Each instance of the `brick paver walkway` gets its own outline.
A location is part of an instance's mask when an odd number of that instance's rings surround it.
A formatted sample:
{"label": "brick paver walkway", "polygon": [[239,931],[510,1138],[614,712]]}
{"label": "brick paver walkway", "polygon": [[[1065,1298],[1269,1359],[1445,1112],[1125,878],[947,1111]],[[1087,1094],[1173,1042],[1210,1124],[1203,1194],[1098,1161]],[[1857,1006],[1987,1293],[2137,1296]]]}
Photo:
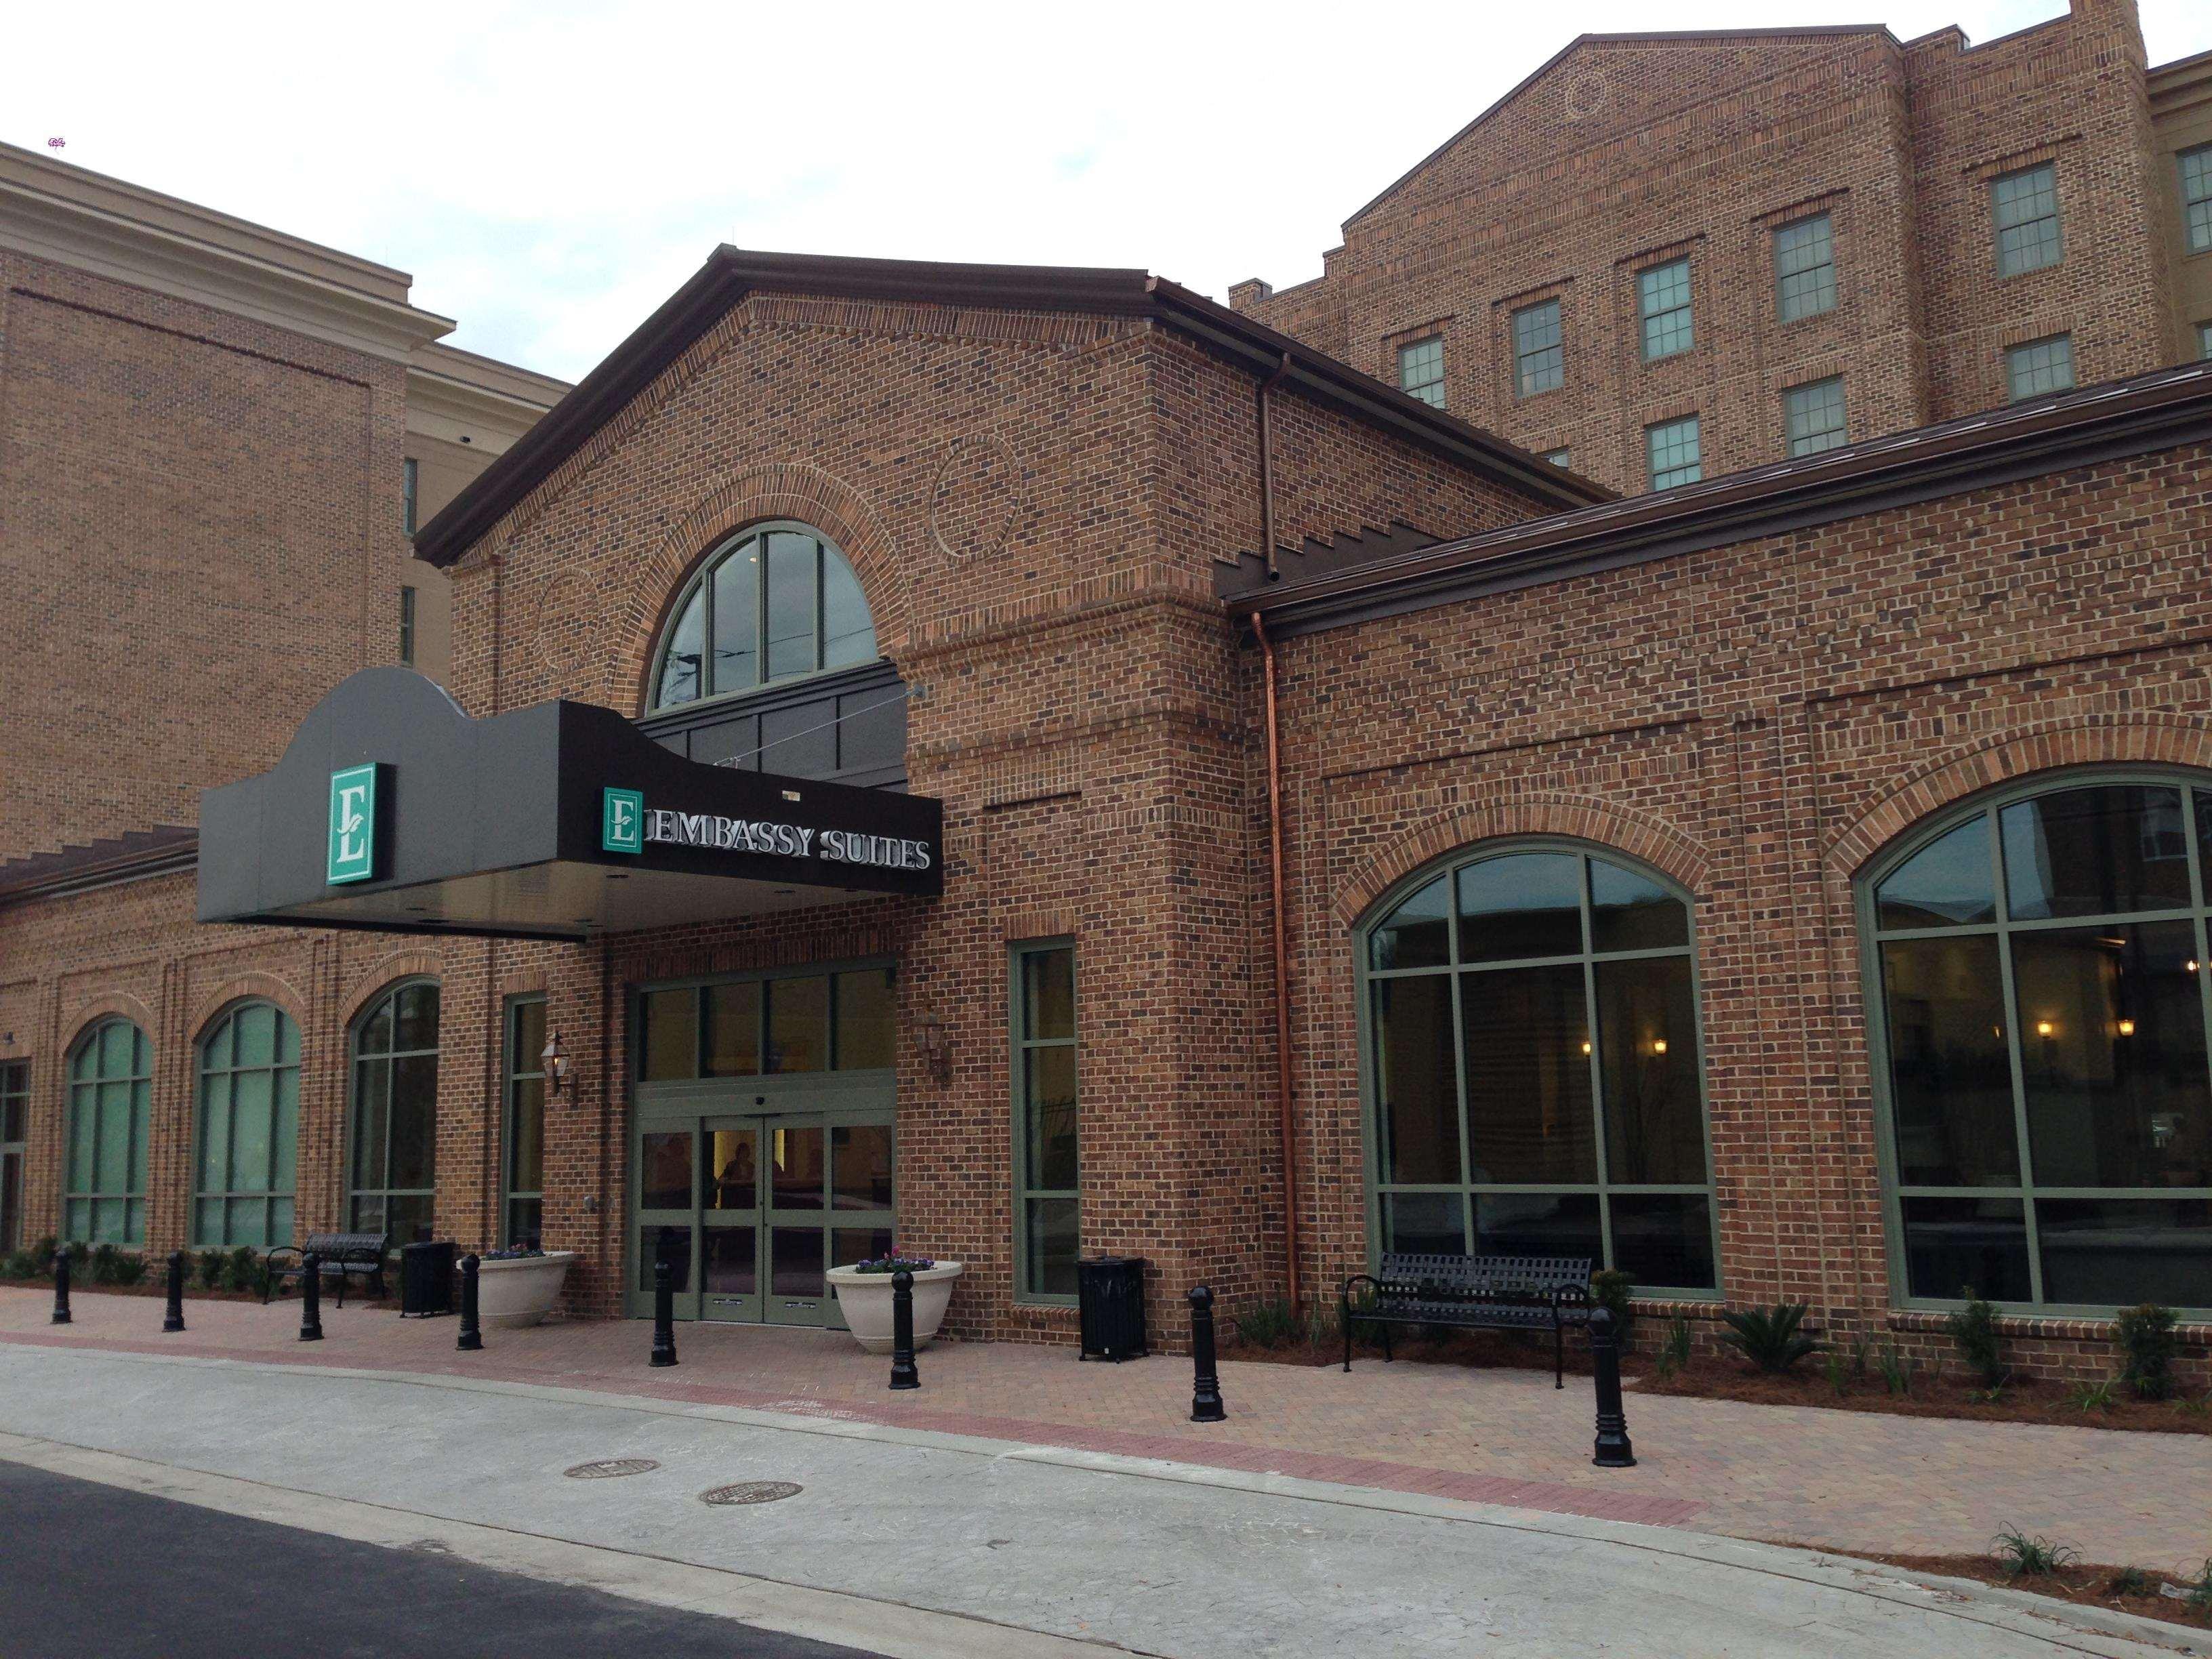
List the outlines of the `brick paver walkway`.
{"label": "brick paver walkway", "polygon": [[404,1321],[387,1310],[325,1308],[326,1341],[299,1344],[297,1303],[188,1302],[186,1333],[162,1335],[161,1300],[79,1292],[73,1326],[52,1328],[46,1291],[0,1288],[0,1340],[465,1376],[819,1415],[1114,1453],[1873,1553],[1980,1552],[2000,1526],[2016,1525],[2076,1546],[2089,1560],[2175,1570],[2212,1554],[2212,1437],[1931,1419],[1630,1395],[1638,1468],[1601,1472],[1589,1466],[1592,1406],[1587,1378],[1555,1393],[1547,1374],[1362,1360],[1352,1371],[1233,1362],[1222,1366],[1228,1423],[1189,1424],[1189,1362],[1167,1356],[1118,1365],[1079,1363],[1065,1348],[942,1344],[922,1353],[920,1393],[887,1392],[888,1361],[862,1353],[843,1333],[680,1325],[677,1369],[648,1369],[649,1326],[616,1321],[486,1332],[483,1352],[456,1352],[453,1320]]}

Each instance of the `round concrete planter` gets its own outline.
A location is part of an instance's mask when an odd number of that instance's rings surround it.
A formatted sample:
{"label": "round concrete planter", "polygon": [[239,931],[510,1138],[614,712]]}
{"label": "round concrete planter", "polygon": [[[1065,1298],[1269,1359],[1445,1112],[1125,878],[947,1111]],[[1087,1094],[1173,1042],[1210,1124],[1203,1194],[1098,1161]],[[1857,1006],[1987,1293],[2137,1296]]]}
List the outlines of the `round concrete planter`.
{"label": "round concrete planter", "polygon": [[513,1328],[537,1325],[555,1307],[570,1263],[576,1259],[576,1252],[560,1250],[533,1256],[479,1260],[478,1310],[481,1326]]}
{"label": "round concrete planter", "polygon": [[[860,1272],[850,1267],[829,1269],[826,1274],[849,1329],[865,1350],[873,1353],[890,1353],[893,1345],[893,1273]],[[963,1273],[964,1264],[951,1261],[913,1273],[913,1317],[915,1349],[927,1346],[940,1327],[955,1280]]]}

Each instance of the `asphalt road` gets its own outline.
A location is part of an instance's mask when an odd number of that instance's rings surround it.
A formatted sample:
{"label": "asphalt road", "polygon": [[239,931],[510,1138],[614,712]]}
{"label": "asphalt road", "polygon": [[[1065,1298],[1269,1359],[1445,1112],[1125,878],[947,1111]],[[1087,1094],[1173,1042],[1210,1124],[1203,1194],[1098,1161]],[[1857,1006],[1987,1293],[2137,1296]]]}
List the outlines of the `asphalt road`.
{"label": "asphalt road", "polygon": [[321,1535],[0,1462],[0,1659],[234,1659],[253,1654],[315,1655],[320,1659],[538,1659],[559,1654],[726,1659],[872,1659],[860,1651],[485,1568],[431,1548],[396,1549]]}

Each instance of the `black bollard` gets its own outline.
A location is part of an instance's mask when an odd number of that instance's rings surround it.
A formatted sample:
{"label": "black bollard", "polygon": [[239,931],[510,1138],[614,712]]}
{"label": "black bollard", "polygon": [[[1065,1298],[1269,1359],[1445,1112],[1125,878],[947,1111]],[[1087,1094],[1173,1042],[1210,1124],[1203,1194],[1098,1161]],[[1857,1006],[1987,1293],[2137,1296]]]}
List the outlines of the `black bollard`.
{"label": "black bollard", "polygon": [[321,1261],[319,1255],[311,1251],[302,1256],[301,1264],[302,1317],[299,1340],[302,1341],[319,1341],[324,1339],[319,1307],[319,1282]]}
{"label": "black bollard", "polygon": [[471,1254],[463,1257],[459,1266],[461,1278],[458,1350],[466,1352],[480,1351],[483,1346],[479,1325],[478,1297],[480,1262],[477,1255]]}
{"label": "black bollard", "polygon": [[70,1298],[70,1254],[66,1245],[58,1250],[54,1261],[54,1289],[55,1296],[52,1322],[58,1325],[73,1322]]}
{"label": "black bollard", "polygon": [[674,1366],[678,1363],[673,1328],[673,1266],[664,1255],[656,1260],[654,1269],[655,1313],[650,1364],[653,1367]]}
{"label": "black bollard", "polygon": [[1194,1370],[1194,1383],[1190,1420],[1196,1422],[1225,1421],[1226,1413],[1218,1374],[1213,1308],[1214,1297],[1209,1286],[1199,1285],[1188,1293],[1192,1320],[1192,1345]]}
{"label": "black bollard", "polygon": [[1601,1468],[1629,1468],[1636,1465],[1630,1437],[1626,1431],[1620,1379],[1619,1345],[1614,1317],[1610,1310],[1599,1306],[1591,1309],[1589,1320],[1589,1343],[1593,1364],[1596,1411],[1594,1465]]}
{"label": "black bollard", "polygon": [[893,1343],[891,1376],[889,1386],[893,1390],[918,1389],[921,1386],[914,1354],[912,1273],[902,1268],[893,1273]]}
{"label": "black bollard", "polygon": [[165,1319],[162,1329],[165,1334],[183,1332],[185,1328],[183,1313],[183,1294],[186,1258],[183,1251],[171,1252],[167,1261],[167,1302]]}

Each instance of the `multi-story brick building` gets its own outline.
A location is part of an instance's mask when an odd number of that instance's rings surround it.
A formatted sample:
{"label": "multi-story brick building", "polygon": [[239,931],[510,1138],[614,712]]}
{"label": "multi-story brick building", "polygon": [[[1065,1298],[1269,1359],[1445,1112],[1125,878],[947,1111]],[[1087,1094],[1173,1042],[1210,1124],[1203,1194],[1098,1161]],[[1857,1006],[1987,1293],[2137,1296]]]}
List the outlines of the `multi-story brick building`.
{"label": "multi-story brick building", "polygon": [[21,1045],[26,1206],[37,1230],[170,1249],[343,1227],[568,1249],[571,1311],[635,1314],[665,1258],[684,1316],[836,1323],[825,1270],[899,1245],[964,1265],[948,1318],[961,1334],[1070,1341],[1079,1256],[1141,1256],[1155,1332],[1201,1279],[1237,1314],[1285,1293],[1309,1307],[1389,1249],[1541,1253],[1624,1268],[1648,1303],[1707,1320],[1726,1304],[1802,1298],[1821,1326],[1926,1342],[1966,1284],[1998,1298],[2021,1368],[2100,1370],[2114,1307],[2151,1297],[2212,1318],[2212,715],[2202,538],[2212,487],[2212,367],[2175,367],[1627,499],[1255,320],[1144,274],[763,256],[725,250],[421,530],[416,554],[451,576],[451,695],[390,665],[351,676],[203,799],[197,844],[0,867],[0,1039]]}
{"label": "multi-story brick building", "polygon": [[1966,415],[2038,393],[2198,359],[2211,350],[2212,57],[2148,68],[2132,0],[2076,0],[2069,15],[1977,47],[1954,27],[1903,42],[1879,27],[1581,37],[1348,219],[1320,278],[1279,291],[1255,280],[1231,290],[1236,308],[1621,490],[1632,492],[1753,466]]}

